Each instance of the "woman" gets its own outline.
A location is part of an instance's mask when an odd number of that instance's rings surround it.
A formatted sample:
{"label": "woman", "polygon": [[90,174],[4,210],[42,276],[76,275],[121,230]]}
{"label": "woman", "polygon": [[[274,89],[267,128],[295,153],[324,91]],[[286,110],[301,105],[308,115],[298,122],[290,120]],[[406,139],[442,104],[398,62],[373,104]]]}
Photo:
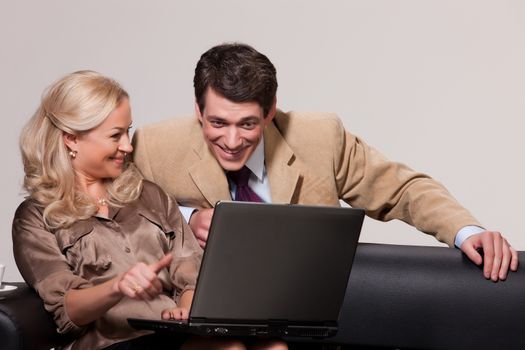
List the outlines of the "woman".
{"label": "woman", "polygon": [[[24,186],[30,196],[17,209],[13,224],[13,238],[15,259],[23,277],[41,296],[47,310],[53,313],[59,332],[72,334],[75,339],[66,349],[154,349],[160,347],[177,348],[184,340],[183,349],[244,349],[243,343],[232,339],[163,337],[130,328],[125,320],[129,317],[165,318],[184,319],[188,317],[202,251],[183,219],[176,204],[157,186],[142,179],[138,172],[126,159],[132,149],[128,133],[131,126],[131,115],[128,94],[113,80],[91,71],[80,71],[65,76],[50,87],[35,114],[22,131],[20,143],[25,173]],[[257,348],[285,349],[286,345],[278,340],[254,343]]]}

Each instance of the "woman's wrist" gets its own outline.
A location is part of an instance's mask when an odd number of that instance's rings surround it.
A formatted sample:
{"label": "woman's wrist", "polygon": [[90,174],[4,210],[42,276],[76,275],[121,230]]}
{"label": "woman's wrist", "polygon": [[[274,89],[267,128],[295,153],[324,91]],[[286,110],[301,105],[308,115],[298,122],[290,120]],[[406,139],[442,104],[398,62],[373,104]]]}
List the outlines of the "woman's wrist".
{"label": "woman's wrist", "polygon": [[117,297],[123,297],[124,295],[124,294],[121,289],[120,283],[123,277],[123,274],[121,274],[119,275],[113,279],[111,291],[112,291],[112,296]]}

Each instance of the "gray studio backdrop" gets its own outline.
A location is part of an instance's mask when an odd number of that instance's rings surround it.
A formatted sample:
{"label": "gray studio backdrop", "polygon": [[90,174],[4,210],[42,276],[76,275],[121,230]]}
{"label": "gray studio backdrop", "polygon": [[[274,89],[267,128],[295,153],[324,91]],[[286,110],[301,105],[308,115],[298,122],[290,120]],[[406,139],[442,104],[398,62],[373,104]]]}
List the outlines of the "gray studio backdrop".
{"label": "gray studio backdrop", "polygon": [[[428,1],[298,1],[146,1],[112,0],[78,1],[64,0],[28,1],[0,0],[0,83],[2,174],[0,205],[0,263],[7,264],[6,281],[21,280],[12,256],[11,222],[14,211],[23,198],[21,186],[23,174],[17,143],[21,128],[37,107],[43,89],[60,76],[79,69],[94,69],[119,80],[130,92],[135,127],[173,117],[191,114],[193,110],[192,79],[194,66],[201,53],[213,45],[228,41],[245,41],[268,55],[276,65],[279,79],[278,102],[282,110],[327,111],[338,113],[347,128],[388,156],[430,174],[442,183],[489,228],[501,230],[516,248],[525,250],[523,215],[525,188],[524,146],[525,86],[525,2],[472,0]],[[380,223],[366,220],[361,241],[401,244],[436,245],[440,243],[400,222]]]}

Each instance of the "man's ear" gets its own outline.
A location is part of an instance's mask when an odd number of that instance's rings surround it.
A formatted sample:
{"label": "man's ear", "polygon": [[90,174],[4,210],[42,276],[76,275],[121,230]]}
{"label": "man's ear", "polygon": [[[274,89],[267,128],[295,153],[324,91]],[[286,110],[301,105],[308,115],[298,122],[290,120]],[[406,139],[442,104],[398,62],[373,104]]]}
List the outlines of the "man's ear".
{"label": "man's ear", "polygon": [[202,119],[203,119],[201,111],[199,105],[197,101],[195,101],[195,114],[200,123],[202,124]]}
{"label": "man's ear", "polygon": [[276,114],[277,109],[276,107],[277,99],[275,96],[271,107],[267,115],[265,116],[264,121],[265,125],[267,125],[272,121]]}
{"label": "man's ear", "polygon": [[72,151],[77,151],[77,143],[78,139],[77,136],[69,133],[64,132],[62,136],[63,138],[63,140],[68,149]]}

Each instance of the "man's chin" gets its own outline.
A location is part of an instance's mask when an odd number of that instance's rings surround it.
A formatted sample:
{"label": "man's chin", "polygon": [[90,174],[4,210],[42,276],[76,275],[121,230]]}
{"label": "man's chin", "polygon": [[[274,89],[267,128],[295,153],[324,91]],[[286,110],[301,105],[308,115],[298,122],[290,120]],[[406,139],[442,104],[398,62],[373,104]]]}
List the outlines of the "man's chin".
{"label": "man's chin", "polygon": [[220,159],[219,162],[220,166],[226,171],[237,171],[241,169],[245,164],[245,160],[229,161],[231,160]]}

